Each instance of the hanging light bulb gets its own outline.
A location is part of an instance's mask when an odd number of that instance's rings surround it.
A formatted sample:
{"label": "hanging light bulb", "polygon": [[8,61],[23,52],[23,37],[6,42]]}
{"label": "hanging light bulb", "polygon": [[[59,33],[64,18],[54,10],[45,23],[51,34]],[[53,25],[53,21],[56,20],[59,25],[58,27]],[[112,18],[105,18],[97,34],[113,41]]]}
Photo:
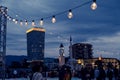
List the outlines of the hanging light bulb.
{"label": "hanging light bulb", "polygon": [[93,3],[91,5],[91,9],[94,10],[97,8],[96,0],[93,0]]}
{"label": "hanging light bulb", "polygon": [[35,26],[35,23],[33,19],[32,22],[32,26]]}
{"label": "hanging light bulb", "polygon": [[9,20],[12,20],[11,16],[10,18],[9,16]]}
{"label": "hanging light bulb", "polygon": [[1,12],[4,12],[3,8],[2,10],[1,8]]}
{"label": "hanging light bulb", "polygon": [[20,20],[20,26],[24,25],[23,24],[22,20]]}
{"label": "hanging light bulb", "polygon": [[72,10],[70,9],[68,14],[68,18],[71,19],[73,17]]}
{"label": "hanging light bulb", "polygon": [[16,20],[16,19],[12,19],[14,23]]}
{"label": "hanging light bulb", "polygon": [[28,23],[27,20],[25,20],[25,24],[27,27]]}
{"label": "hanging light bulb", "polygon": [[5,14],[4,10],[2,13],[3,14]]}
{"label": "hanging light bulb", "polygon": [[53,16],[52,19],[52,23],[55,23],[56,21],[55,16]]}
{"label": "hanging light bulb", "polygon": [[7,14],[5,14],[5,17],[7,17]]}
{"label": "hanging light bulb", "polygon": [[7,19],[9,19],[9,16],[7,16]]}
{"label": "hanging light bulb", "polygon": [[17,18],[15,21],[15,24],[19,23],[18,22]]}
{"label": "hanging light bulb", "polygon": [[8,8],[6,8],[6,11],[8,11]]}
{"label": "hanging light bulb", "polygon": [[7,19],[10,20],[11,20],[10,16],[8,15],[7,14]]}
{"label": "hanging light bulb", "polygon": [[44,22],[43,23],[43,18],[41,18],[40,23],[41,27],[42,26]]}

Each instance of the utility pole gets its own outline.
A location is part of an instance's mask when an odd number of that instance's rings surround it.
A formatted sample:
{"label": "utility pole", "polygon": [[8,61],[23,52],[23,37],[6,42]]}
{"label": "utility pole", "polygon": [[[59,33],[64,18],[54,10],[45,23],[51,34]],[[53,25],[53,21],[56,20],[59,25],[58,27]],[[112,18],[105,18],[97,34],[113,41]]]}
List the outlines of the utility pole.
{"label": "utility pole", "polygon": [[2,79],[3,80],[5,80],[5,63],[6,49],[6,39],[7,25],[7,7],[0,6],[0,51],[1,61],[0,61],[2,65],[1,64],[2,70],[2,74],[1,73],[0,75],[2,75]]}

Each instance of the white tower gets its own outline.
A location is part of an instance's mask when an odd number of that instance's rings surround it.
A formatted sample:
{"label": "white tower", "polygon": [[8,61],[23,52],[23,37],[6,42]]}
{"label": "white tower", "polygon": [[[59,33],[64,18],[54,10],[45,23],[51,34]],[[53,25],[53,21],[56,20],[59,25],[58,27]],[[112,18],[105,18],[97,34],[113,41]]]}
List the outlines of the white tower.
{"label": "white tower", "polygon": [[65,60],[64,53],[64,47],[62,43],[61,42],[59,49],[59,66],[61,66],[65,64]]}

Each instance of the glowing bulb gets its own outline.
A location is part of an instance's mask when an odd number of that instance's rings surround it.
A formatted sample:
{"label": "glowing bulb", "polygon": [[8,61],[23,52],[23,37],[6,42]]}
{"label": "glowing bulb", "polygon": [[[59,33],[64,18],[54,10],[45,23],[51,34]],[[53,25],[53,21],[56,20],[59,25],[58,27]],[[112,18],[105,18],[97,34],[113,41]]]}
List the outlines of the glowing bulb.
{"label": "glowing bulb", "polygon": [[12,20],[12,18],[10,17],[7,18],[10,20]]}
{"label": "glowing bulb", "polygon": [[13,23],[14,22],[17,20],[13,19]]}
{"label": "glowing bulb", "polygon": [[27,27],[28,23],[27,20],[25,20],[25,24]]}
{"label": "glowing bulb", "polygon": [[23,23],[22,20],[20,20],[20,24],[22,27]]}
{"label": "glowing bulb", "polygon": [[44,22],[43,23],[43,18],[41,18],[40,23],[41,27],[42,26]]}
{"label": "glowing bulb", "polygon": [[4,12],[3,8],[2,10],[1,8],[1,12]]}
{"label": "glowing bulb", "polygon": [[8,8],[6,8],[6,11],[8,11]]}
{"label": "glowing bulb", "polygon": [[19,23],[18,22],[17,18],[15,21],[15,24]]}
{"label": "glowing bulb", "polygon": [[7,19],[9,19],[9,16],[7,16]]}
{"label": "glowing bulb", "polygon": [[15,16],[18,17],[18,15]]}
{"label": "glowing bulb", "polygon": [[71,9],[70,11],[69,9],[68,17],[70,20],[73,16]]}
{"label": "glowing bulb", "polygon": [[53,16],[52,19],[52,23],[55,23],[56,21],[55,16]]}
{"label": "glowing bulb", "polygon": [[93,3],[91,5],[91,9],[94,10],[97,8],[96,0],[93,0]]}
{"label": "glowing bulb", "polygon": [[35,23],[33,19],[32,22],[32,26],[35,26]]}
{"label": "glowing bulb", "polygon": [[7,17],[7,14],[5,14],[5,17]]}
{"label": "glowing bulb", "polygon": [[1,12],[4,14],[5,14],[5,12]]}

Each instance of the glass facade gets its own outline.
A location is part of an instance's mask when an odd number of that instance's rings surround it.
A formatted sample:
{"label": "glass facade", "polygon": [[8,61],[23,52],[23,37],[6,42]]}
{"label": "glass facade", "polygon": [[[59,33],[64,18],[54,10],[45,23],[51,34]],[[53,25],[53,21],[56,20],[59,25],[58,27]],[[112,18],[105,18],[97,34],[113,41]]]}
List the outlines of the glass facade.
{"label": "glass facade", "polygon": [[34,60],[43,60],[44,58],[44,49],[45,45],[44,47],[45,41],[45,29],[38,27],[34,27],[36,28],[32,28],[28,30],[27,30],[26,34],[27,32],[27,52],[28,60],[31,60],[29,61]]}

